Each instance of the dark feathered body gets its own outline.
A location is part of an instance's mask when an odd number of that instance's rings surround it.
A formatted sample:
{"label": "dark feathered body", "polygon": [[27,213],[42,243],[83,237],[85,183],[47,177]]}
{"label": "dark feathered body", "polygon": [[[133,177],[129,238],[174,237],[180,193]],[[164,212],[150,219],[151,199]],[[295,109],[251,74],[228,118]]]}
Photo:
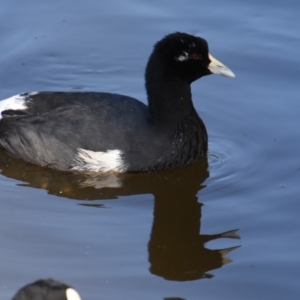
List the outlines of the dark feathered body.
{"label": "dark feathered body", "polygon": [[153,122],[149,115],[148,107],[142,103],[130,97],[115,94],[99,93],[82,93],[42,92],[27,98],[26,103],[28,107],[26,112],[18,111],[21,115],[12,115],[4,117],[0,123],[0,145],[12,156],[19,157],[36,164],[69,171],[78,148],[88,149],[96,152],[117,149],[122,151],[124,160],[129,167],[126,172],[146,171],[177,167],[199,160],[206,152],[200,150],[207,147],[207,141],[205,127],[196,112],[182,119],[180,123],[168,124],[162,127]]}

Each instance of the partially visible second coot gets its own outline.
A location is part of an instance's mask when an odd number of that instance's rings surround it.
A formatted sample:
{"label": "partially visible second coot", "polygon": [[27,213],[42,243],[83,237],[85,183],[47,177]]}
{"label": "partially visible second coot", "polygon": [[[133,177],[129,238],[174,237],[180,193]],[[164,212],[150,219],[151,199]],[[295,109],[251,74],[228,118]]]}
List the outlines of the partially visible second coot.
{"label": "partially visible second coot", "polygon": [[25,286],[18,291],[12,299],[13,300],[81,300],[81,299],[77,291],[71,287],[65,284],[55,280],[51,279],[45,280],[39,280]]}

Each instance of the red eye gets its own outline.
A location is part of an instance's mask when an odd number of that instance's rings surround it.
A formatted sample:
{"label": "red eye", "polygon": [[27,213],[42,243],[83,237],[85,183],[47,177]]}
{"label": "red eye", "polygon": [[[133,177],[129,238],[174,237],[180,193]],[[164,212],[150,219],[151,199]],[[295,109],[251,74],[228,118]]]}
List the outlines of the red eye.
{"label": "red eye", "polygon": [[196,53],[192,55],[192,59],[197,60],[201,59],[200,58],[200,55]]}

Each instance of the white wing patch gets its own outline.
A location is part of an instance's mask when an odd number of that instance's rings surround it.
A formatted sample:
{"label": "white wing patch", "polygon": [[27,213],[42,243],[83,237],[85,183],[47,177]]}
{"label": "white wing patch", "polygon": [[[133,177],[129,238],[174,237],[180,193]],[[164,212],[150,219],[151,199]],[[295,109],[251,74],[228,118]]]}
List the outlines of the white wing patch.
{"label": "white wing patch", "polygon": [[74,160],[71,170],[73,171],[88,172],[104,172],[115,171],[121,173],[127,171],[123,161],[121,157],[122,153],[120,150],[109,150],[105,152],[96,152],[79,148],[78,153]]}
{"label": "white wing patch", "polygon": [[23,110],[27,109],[26,103],[25,100],[27,98],[38,93],[39,92],[33,92],[31,93],[19,94],[6,99],[0,101],[0,119],[2,118],[1,113],[5,110]]}
{"label": "white wing patch", "polygon": [[72,288],[68,288],[66,291],[66,296],[67,300],[81,300],[81,298],[77,291]]}

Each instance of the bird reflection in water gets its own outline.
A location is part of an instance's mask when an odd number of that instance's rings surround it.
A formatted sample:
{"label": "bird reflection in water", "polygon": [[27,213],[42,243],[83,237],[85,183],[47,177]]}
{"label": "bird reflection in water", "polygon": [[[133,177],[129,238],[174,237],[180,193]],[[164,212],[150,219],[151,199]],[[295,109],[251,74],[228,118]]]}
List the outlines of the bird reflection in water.
{"label": "bird reflection in water", "polygon": [[153,224],[148,246],[150,267],[149,269],[152,274],[162,277],[168,280],[185,281],[213,277],[209,272],[220,267],[231,261],[226,255],[240,246],[214,250],[204,247],[207,242],[222,238],[238,239],[237,230],[232,230],[210,235],[201,233],[201,211],[202,205],[198,200],[199,191],[204,187],[203,182],[209,177],[207,160],[204,159],[200,162],[183,168],[151,173],[118,175],[114,174],[101,175],[89,174],[78,174],[58,171],[29,164],[21,160],[11,158],[4,153],[0,153],[0,167],[2,175],[25,182],[18,185],[45,189],[50,194],[71,199],[86,200],[82,205],[101,207],[98,201],[95,205],[91,200],[116,199],[121,196],[145,194],[153,194],[154,200]]}

